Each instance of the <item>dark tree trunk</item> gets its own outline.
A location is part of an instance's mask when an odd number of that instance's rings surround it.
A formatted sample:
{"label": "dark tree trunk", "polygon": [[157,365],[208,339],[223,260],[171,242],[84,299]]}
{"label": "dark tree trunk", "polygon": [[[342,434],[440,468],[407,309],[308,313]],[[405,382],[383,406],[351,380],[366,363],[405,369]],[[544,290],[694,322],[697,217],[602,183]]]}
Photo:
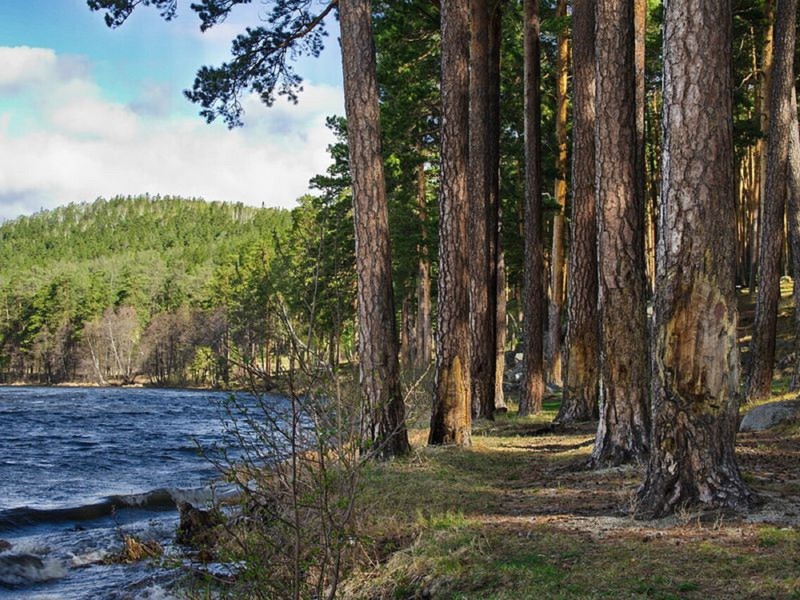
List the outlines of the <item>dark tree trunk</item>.
{"label": "dark tree trunk", "polygon": [[788,162],[787,216],[788,220],[788,236],[790,241],[792,262],[793,296],[795,311],[795,338],[794,345],[795,361],[791,383],[791,391],[797,391],[800,387],[800,310],[796,309],[800,306],[800,131],[798,121],[796,92],[792,88],[792,105],[791,109],[792,121],[790,132]]}
{"label": "dark tree trunk", "polygon": [[469,269],[467,264],[469,195],[467,190],[469,106],[469,13],[466,1],[443,0],[441,4],[442,52],[442,97],[441,160],[438,303],[436,347],[435,397],[429,439],[429,444],[450,444],[468,446],[471,441],[471,421],[469,339]]}
{"label": "dark tree trunk", "polygon": [[573,107],[572,210],[568,289],[568,321],[566,349],[567,356],[562,403],[556,420],[562,423],[591,420],[597,416],[599,385],[597,249],[597,236],[595,182],[595,87],[594,0],[574,0],[572,17],[573,29]]}
{"label": "dark tree trunk", "polygon": [[490,129],[490,96],[489,57],[490,0],[470,0],[470,15],[469,126],[470,275],[470,336],[472,413],[474,417],[493,418],[494,409],[495,321],[495,293],[492,284],[496,277],[496,266],[493,261],[494,232],[491,227],[494,221],[489,188],[491,182]]}
{"label": "dark tree trunk", "polygon": [[372,30],[371,0],[341,0],[339,4],[342,53],[351,173],[352,177],[358,287],[360,378],[370,417],[373,440],[381,455],[388,457],[402,455],[410,450],[405,424],[405,411],[399,376],[397,329],[394,310],[387,206],[380,135],[380,117],[376,77],[376,64]]}
{"label": "dark tree trunk", "polygon": [[417,192],[422,243],[418,268],[417,296],[416,337],[415,348],[416,346],[415,363],[418,368],[427,369],[432,357],[431,290],[430,263],[428,241],[428,231],[427,186],[424,165],[420,163],[418,170]]}
{"label": "dark tree trunk", "polygon": [[596,174],[598,201],[598,249],[601,395],[599,426],[590,464],[597,466],[639,461],[646,457],[649,443],[648,360],[644,264],[643,199],[638,196],[636,169],[636,117],[633,3],[623,0],[598,0],[596,14]]}
{"label": "dark tree trunk", "polygon": [[760,249],[758,268],[758,285],[755,314],[750,351],[750,364],[747,386],[747,400],[752,401],[770,397],[774,364],[777,312],[780,295],[780,265],[784,235],[784,219],[786,199],[790,129],[792,125],[791,104],[791,91],[794,85],[793,70],[796,30],[795,20],[796,0],[778,0],[775,21],[774,54],[770,100],[769,137],[767,141],[767,168],[765,194],[762,206]]}
{"label": "dark tree trunk", "polygon": [[541,153],[540,38],[540,23],[538,7],[538,0],[523,0],[524,20],[524,93],[525,167],[524,232],[524,374],[520,391],[519,416],[541,411],[544,388],[543,334],[544,312],[544,271],[542,249]]}
{"label": "dark tree trunk", "polygon": [[[567,195],[567,179],[568,159],[567,144],[569,44],[568,28],[564,26],[559,33],[557,40],[556,73],[556,140],[557,146],[556,163],[555,198],[559,207],[553,219],[550,283],[550,301],[548,310],[547,359],[548,381],[557,385],[562,385],[562,330],[561,326],[564,298],[565,258],[565,237],[566,227],[565,210]],[[556,17],[560,19],[567,18],[567,0],[558,0],[556,6]]]}
{"label": "dark tree trunk", "polygon": [[[739,355],[737,343],[737,314],[733,280],[734,258],[734,173],[732,123],[731,39],[732,17],[730,0],[710,0],[699,4],[690,0],[669,0],[665,12],[663,185],[659,230],[655,308],[653,415],[653,441],[646,479],[640,491],[641,509],[645,516],[663,516],[684,505],[701,504],[710,507],[739,508],[752,505],[754,498],[741,479],[734,453],[739,397]],[[702,55],[693,49],[703,47]]]}
{"label": "dark tree trunk", "polygon": [[503,377],[505,366],[505,350],[507,330],[505,258],[503,249],[501,220],[502,210],[500,199],[500,96],[502,13],[502,1],[494,0],[491,5],[489,40],[489,145],[488,152],[490,168],[489,179],[490,230],[493,236],[491,264],[495,265],[493,277],[490,283],[495,293],[495,341],[494,374],[494,412],[507,412],[503,387]]}

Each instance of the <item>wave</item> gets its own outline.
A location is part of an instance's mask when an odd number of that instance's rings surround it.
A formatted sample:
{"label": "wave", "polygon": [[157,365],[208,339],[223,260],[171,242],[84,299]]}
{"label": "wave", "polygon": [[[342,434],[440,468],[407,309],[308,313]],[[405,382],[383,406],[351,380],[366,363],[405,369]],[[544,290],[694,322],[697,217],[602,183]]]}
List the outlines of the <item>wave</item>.
{"label": "wave", "polygon": [[199,488],[160,488],[145,493],[125,495],[113,495],[95,503],[52,509],[40,509],[27,506],[0,511],[0,531],[16,530],[34,525],[88,521],[111,516],[116,510],[131,509],[157,511],[165,511],[176,510],[180,502],[187,502],[195,506],[208,504],[215,499],[229,499],[237,495],[234,487],[227,486],[218,488],[205,487]]}
{"label": "wave", "polygon": [[67,569],[60,561],[53,559],[43,559],[35,555],[27,554],[0,554],[0,586],[23,586],[58,579],[67,575]]}

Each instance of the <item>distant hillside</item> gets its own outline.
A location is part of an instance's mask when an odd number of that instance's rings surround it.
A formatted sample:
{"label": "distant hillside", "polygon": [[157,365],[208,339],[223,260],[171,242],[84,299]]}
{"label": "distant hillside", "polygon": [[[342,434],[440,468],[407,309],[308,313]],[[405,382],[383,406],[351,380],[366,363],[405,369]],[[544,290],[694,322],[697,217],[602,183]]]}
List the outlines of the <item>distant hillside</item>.
{"label": "distant hillside", "polygon": [[265,315],[277,239],[287,237],[294,221],[290,211],[180,198],[177,197],[122,197],[63,207],[0,224],[0,380],[51,383],[66,381],[133,381],[140,375],[156,383],[217,382],[229,380],[225,358],[235,351],[240,358],[269,343],[269,330]]}
{"label": "distant hillside", "polygon": [[289,211],[277,209],[259,209],[236,204],[170,197],[137,196],[98,200],[92,203],[75,204],[19,218],[0,225],[0,277],[33,268],[44,269],[55,264],[76,263],[123,255],[155,251],[166,260],[178,260],[190,266],[197,266],[207,261],[217,260],[245,244],[287,229],[291,221]]}

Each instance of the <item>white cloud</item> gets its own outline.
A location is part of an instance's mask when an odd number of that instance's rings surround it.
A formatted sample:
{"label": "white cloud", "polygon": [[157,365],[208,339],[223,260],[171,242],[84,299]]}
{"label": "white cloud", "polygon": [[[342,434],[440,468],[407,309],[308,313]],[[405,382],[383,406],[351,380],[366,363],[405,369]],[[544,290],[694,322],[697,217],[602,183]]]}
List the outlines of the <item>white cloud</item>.
{"label": "white cloud", "polygon": [[[327,114],[344,114],[341,89],[307,83],[297,106],[280,99],[273,108],[263,107],[255,97],[245,98],[245,128],[229,131],[221,124],[206,125],[199,117],[191,118],[165,115],[164,89],[143,90],[140,99],[128,105],[109,101],[88,74],[88,69],[63,69],[65,59],[46,49],[0,49],[0,60],[9,59],[14,66],[0,76],[0,95],[24,94],[35,113],[36,128],[12,127],[18,118],[13,108],[0,111],[0,219],[72,202],[90,201],[99,196],[142,193],[200,196],[210,200],[241,201],[253,205],[292,206],[296,198],[308,191],[308,179],[326,169],[330,161],[325,148],[333,139],[324,122]],[[78,63],[66,60],[67,67]]]}

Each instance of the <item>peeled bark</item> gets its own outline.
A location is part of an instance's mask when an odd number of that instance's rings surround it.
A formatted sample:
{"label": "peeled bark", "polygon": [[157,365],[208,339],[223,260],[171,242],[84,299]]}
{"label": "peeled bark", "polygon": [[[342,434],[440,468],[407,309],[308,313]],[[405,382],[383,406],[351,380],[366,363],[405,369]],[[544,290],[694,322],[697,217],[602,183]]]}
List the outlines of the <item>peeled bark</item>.
{"label": "peeled bark", "polygon": [[598,0],[596,18],[596,172],[598,207],[598,232],[600,355],[601,390],[599,426],[590,464],[594,466],[615,465],[643,460],[647,455],[649,444],[649,384],[644,262],[644,240],[642,222],[643,199],[639,197],[637,183],[633,3],[622,0]]}
{"label": "peeled bark", "polygon": [[392,288],[391,256],[387,207],[380,134],[380,118],[372,28],[371,0],[341,0],[339,4],[342,54],[351,174],[352,178],[358,285],[359,345],[360,355],[360,379],[371,422],[370,426],[373,442],[384,457],[403,455],[410,450],[405,424],[405,411],[399,376],[398,339]]}
{"label": "peeled bark", "polygon": [[523,416],[541,411],[544,388],[543,326],[544,308],[542,238],[541,153],[540,38],[540,23],[538,11],[538,0],[523,0],[524,20],[524,93],[525,167],[524,233],[524,372],[520,392],[519,415]]}
{"label": "peeled bark", "polygon": [[[565,235],[566,227],[565,210],[567,195],[567,175],[568,161],[567,144],[569,41],[568,31],[565,26],[559,33],[557,40],[556,73],[556,141],[557,145],[556,164],[555,199],[559,207],[554,216],[553,223],[550,280],[550,302],[548,310],[548,327],[547,348],[548,382],[562,386],[561,324],[564,300],[565,255]],[[567,0],[557,0],[556,17],[560,19],[567,16]]]}
{"label": "peeled bark", "polygon": [[495,293],[492,284],[496,276],[496,266],[493,262],[494,232],[491,227],[493,220],[489,191],[490,173],[489,46],[490,11],[489,0],[470,0],[470,29],[469,124],[470,277],[470,333],[472,413],[474,417],[493,418],[494,408],[495,358]]}
{"label": "peeled bark", "polygon": [[563,423],[591,420],[596,417],[599,389],[599,353],[597,299],[598,293],[597,270],[597,236],[595,182],[595,83],[594,0],[573,0],[573,102],[574,110],[572,172],[572,210],[568,289],[568,317],[566,347],[566,360],[562,403],[556,421]]}
{"label": "peeled bark", "polygon": [[469,81],[469,17],[467,3],[456,0],[443,0],[441,5],[442,55],[442,77],[441,178],[440,193],[438,307],[436,346],[435,396],[428,444],[471,445],[471,421],[469,335],[469,270],[467,262],[469,197],[467,190],[468,171]]}
{"label": "peeled bark", "polygon": [[767,143],[767,169],[765,195],[762,206],[761,233],[755,317],[750,352],[750,365],[747,384],[747,400],[752,401],[770,397],[773,376],[778,302],[780,298],[780,264],[784,235],[784,218],[786,202],[789,144],[790,132],[793,121],[791,111],[791,92],[794,85],[793,66],[796,30],[795,18],[796,0],[780,0],[777,4],[777,12],[775,22],[775,46],[770,104],[769,137]]}
{"label": "peeled bark", "polygon": [[[739,355],[737,341],[737,313],[733,280],[735,241],[731,58],[731,0],[710,0],[701,4],[687,0],[671,0],[665,6],[663,187],[660,213],[655,314],[653,413],[653,444],[645,482],[639,492],[641,514],[650,517],[660,517],[688,505],[734,509],[751,506],[755,499],[740,477],[734,454],[739,395]],[[702,46],[702,55],[693,50]]]}

